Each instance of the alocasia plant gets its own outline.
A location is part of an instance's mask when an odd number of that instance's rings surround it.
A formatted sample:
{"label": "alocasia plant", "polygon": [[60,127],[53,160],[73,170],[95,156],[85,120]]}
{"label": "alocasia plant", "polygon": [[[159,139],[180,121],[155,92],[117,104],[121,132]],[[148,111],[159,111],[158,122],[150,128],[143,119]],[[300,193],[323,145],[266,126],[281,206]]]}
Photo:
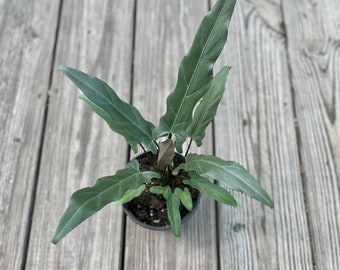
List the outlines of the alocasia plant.
{"label": "alocasia plant", "polygon": [[[158,179],[160,185],[151,187],[150,192],[163,195],[166,201],[168,217],[173,233],[178,237],[181,232],[181,219],[179,211],[180,203],[191,212],[192,206],[192,199],[188,188],[195,188],[203,194],[227,205],[237,206],[237,202],[230,192],[218,185],[209,181],[209,177],[219,182],[228,188],[245,194],[272,208],[274,203],[268,194],[247,170],[235,162],[223,160],[215,156],[192,154],[187,154],[193,140],[200,147],[205,134],[205,130],[214,117],[225,89],[226,79],[230,68],[225,66],[213,77],[213,66],[221,52],[227,39],[229,23],[233,12],[236,0],[218,0],[212,9],[203,20],[196,34],[191,48],[180,64],[177,83],[174,90],[167,99],[166,105],[167,111],[160,119],[158,127],[144,119],[135,107],[121,100],[116,94],[105,82],[70,67],[63,66],[59,69],[77,85],[83,93],[80,98],[95,112],[106,121],[110,128],[124,137],[133,151],[137,152],[139,144],[144,151],[148,151],[158,156],[156,168],[152,171],[141,171],[137,160],[131,161],[125,169],[119,170],[112,176],[108,176],[98,179],[94,186],[78,190],[72,195],[68,208],[61,219],[53,240],[55,244],[83,221],[111,202],[118,204],[124,204],[139,196],[145,189],[145,184],[154,179]],[[175,167],[173,161],[176,149],[178,153],[182,153],[183,144],[188,138],[190,142],[185,155],[185,162]],[[188,178],[183,180],[184,188],[175,187],[173,180],[174,176],[181,170],[187,172]]]}

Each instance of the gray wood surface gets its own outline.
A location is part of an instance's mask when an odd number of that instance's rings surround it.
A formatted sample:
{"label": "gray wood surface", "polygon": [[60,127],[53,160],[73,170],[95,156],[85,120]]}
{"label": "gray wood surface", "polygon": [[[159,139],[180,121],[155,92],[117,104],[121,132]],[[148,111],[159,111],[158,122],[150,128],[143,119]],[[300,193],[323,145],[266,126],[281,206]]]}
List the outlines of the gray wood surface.
{"label": "gray wood surface", "polygon": [[104,122],[88,108],[78,97],[80,93],[72,83],[56,69],[60,65],[69,65],[83,70],[108,82],[124,100],[129,101],[131,76],[130,72],[132,61],[133,1],[64,1],[61,14],[56,57],[54,68],[45,138],[35,205],[31,235],[28,252],[27,269],[118,269],[121,263],[122,249],[123,214],[120,208],[111,205],[82,224],[55,247],[51,241],[61,216],[65,210],[72,193],[80,188],[94,185],[96,179],[106,175],[113,175],[116,170],[125,166],[127,159],[128,148],[121,137],[113,133]]}
{"label": "gray wood surface", "polygon": [[275,207],[272,211],[256,202],[237,194],[235,196],[240,200],[238,208],[219,206],[221,269],[312,269],[311,247],[308,232],[308,224],[305,209],[294,120],[289,73],[283,28],[277,21],[281,16],[279,7],[271,2],[261,1],[254,3],[239,2],[235,12],[229,36],[229,42],[225,49],[225,57],[221,61],[233,66],[228,79],[226,93],[216,119],[216,154],[227,159],[236,160],[248,168],[274,199]]}
{"label": "gray wood surface", "polygon": [[271,210],[240,194],[234,194],[240,205],[236,208],[227,207],[203,197],[196,215],[182,228],[182,238],[176,238],[169,232],[155,232],[141,228],[125,217],[121,209],[111,204],[82,224],[56,246],[50,241],[74,190],[93,185],[98,177],[114,174],[117,169],[124,167],[131,155],[123,138],[113,133],[99,117],[90,111],[78,97],[80,91],[56,69],[60,65],[70,65],[107,81],[125,101],[134,103],[145,118],[157,125],[159,117],[164,114],[166,97],[175,86],[179,63],[189,48],[201,20],[215,0],[191,0],[43,1],[1,0],[0,5],[0,142],[0,269],[271,269],[340,269],[340,126],[339,121],[340,79],[340,2],[336,0],[317,1],[269,0],[239,0],[231,23],[228,43],[217,66],[232,65],[227,84],[227,89],[213,126],[209,128],[203,148],[191,150],[238,161],[251,171],[274,199],[275,208]]}
{"label": "gray wood surface", "polygon": [[0,269],[20,269],[24,263],[26,244],[30,226],[30,209],[37,175],[39,151],[44,122],[45,103],[48,91],[52,56],[55,38],[54,34],[57,26],[58,1],[54,1],[48,4],[44,1],[36,0],[33,5],[26,1],[0,1],[0,143]]}
{"label": "gray wood surface", "polygon": [[312,238],[315,263],[319,269],[340,269],[340,263],[340,118],[340,56],[339,52],[340,44],[340,1],[325,1],[318,3],[309,3],[309,1],[285,1],[283,5],[287,35],[289,60],[291,64],[291,77],[299,129],[301,155],[303,178],[306,195],[307,210]]}

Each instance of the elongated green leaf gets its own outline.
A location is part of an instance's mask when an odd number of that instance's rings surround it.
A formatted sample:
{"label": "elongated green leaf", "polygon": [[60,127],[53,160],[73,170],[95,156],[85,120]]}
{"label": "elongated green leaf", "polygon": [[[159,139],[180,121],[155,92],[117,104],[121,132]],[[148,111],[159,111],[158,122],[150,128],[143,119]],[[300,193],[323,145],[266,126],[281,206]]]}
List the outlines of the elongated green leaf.
{"label": "elongated green leaf", "polygon": [[167,202],[168,218],[173,232],[175,236],[179,237],[181,234],[181,218],[179,209],[180,203],[180,198],[181,190],[178,188],[175,189],[174,193],[171,192],[171,188],[168,186],[166,189],[165,193],[165,197]]}
{"label": "elongated green leaf", "polygon": [[181,190],[180,196],[180,200],[183,205],[188,211],[192,211],[193,205],[193,203],[190,191],[189,190],[186,186],[183,190]]}
{"label": "elongated green leaf", "polygon": [[126,168],[137,171],[139,171],[139,163],[137,159],[132,159],[131,161],[127,163]]}
{"label": "elongated green leaf", "polygon": [[217,59],[227,39],[229,23],[233,12],[236,0],[218,0],[210,12],[204,18],[197,32],[190,50],[181,63],[179,68],[177,84],[174,90],[169,96],[167,100],[167,109],[165,114],[160,120],[159,126],[154,131],[154,138],[157,138],[168,135],[169,133],[173,134],[176,145],[176,149],[182,153],[182,145],[186,137],[185,131],[191,122],[193,110],[196,104],[207,91],[211,82],[213,65]]}
{"label": "elongated green leaf", "polygon": [[223,188],[211,182],[206,178],[201,176],[195,172],[189,172],[190,180],[183,180],[184,184],[190,185],[191,187],[196,189],[198,190],[203,194],[214,199],[215,200],[222,203],[233,206],[237,206],[237,203],[233,196],[226,190]]}
{"label": "elongated green leaf", "polygon": [[84,188],[77,191],[72,195],[67,209],[61,219],[58,226],[52,242],[55,244],[57,243],[72,230],[89,217],[97,212],[105,206],[110,203],[118,200],[125,194],[127,190],[138,188],[141,184],[149,182],[153,177],[160,178],[159,174],[154,172],[141,172],[131,167],[120,170],[113,176],[108,176],[98,179],[96,183],[93,187]]}
{"label": "elongated green leaf", "polygon": [[229,71],[231,67],[223,67],[217,74],[213,79],[208,92],[204,95],[202,100],[195,110],[193,120],[189,127],[187,129],[187,135],[192,138],[193,138],[197,146],[202,146],[202,140],[205,135],[205,131],[207,127],[214,118],[216,114],[217,108],[219,104],[224,92],[226,79]]}
{"label": "elongated green leaf", "polygon": [[[157,153],[157,147],[153,140],[152,131],[154,129],[154,125],[143,118],[136,108],[120,99],[112,89],[103,81],[95,77],[90,76],[78,70],[72,68],[70,67],[62,66],[58,68],[70,79],[71,79],[76,86],[81,90],[90,101],[103,110],[106,114],[104,115],[97,109],[96,114],[97,112],[100,116],[104,116],[106,121],[108,114],[112,119],[109,125],[114,131],[124,136],[133,149],[137,150],[136,144],[140,143],[144,144],[146,148],[154,153]],[[94,108],[94,105],[89,107]]]}
{"label": "elongated green leaf", "polygon": [[215,156],[200,155],[194,154],[189,154],[186,158],[186,163],[181,164],[175,168],[174,173],[178,172],[178,170],[182,169],[189,172],[194,171],[199,174],[202,174],[213,178],[230,188],[243,193],[247,195],[272,208],[273,208],[273,201],[267,193],[249,172],[236,162],[229,161],[225,161]]}
{"label": "elongated green leaf", "polygon": [[117,201],[115,201],[115,205],[119,206],[131,201],[132,200],[137,197],[141,195],[146,188],[146,185],[144,184],[139,187],[140,188],[135,189],[127,190],[123,196]]}
{"label": "elongated green leaf", "polygon": [[[101,108],[91,101],[86,95],[82,94],[81,93],[80,97],[90,108],[102,118],[106,121],[110,128],[115,132],[121,128],[113,121],[112,117]],[[125,133],[124,136],[127,142],[131,147],[132,150],[136,153],[138,150],[138,143],[129,133]]]}
{"label": "elongated green leaf", "polygon": [[160,186],[153,186],[150,188],[150,192],[154,194],[162,195],[164,192],[164,188],[166,187]]}

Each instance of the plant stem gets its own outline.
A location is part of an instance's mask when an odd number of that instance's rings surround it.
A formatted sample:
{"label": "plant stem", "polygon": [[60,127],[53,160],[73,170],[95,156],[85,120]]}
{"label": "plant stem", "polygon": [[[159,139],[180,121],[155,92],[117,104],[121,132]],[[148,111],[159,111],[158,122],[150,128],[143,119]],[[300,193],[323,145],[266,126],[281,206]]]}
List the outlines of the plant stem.
{"label": "plant stem", "polygon": [[193,139],[191,137],[190,140],[188,147],[186,151],[185,155],[186,157],[188,153],[192,143]]}
{"label": "plant stem", "polygon": [[139,144],[141,148],[142,148],[145,153],[146,151],[142,144],[140,142]]}

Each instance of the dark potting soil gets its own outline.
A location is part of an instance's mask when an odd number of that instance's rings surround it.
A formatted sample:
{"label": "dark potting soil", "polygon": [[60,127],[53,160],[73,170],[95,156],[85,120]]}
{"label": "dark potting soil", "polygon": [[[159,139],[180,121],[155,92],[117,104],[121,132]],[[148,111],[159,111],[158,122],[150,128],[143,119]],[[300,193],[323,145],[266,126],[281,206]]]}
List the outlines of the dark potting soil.
{"label": "dark potting soil", "polygon": [[[127,207],[134,216],[142,222],[149,225],[162,227],[170,225],[167,215],[166,201],[163,196],[151,193],[149,189],[153,186],[159,186],[159,179],[153,178],[150,182],[146,184],[146,188],[144,192],[138,197],[127,203],[126,204]],[[139,162],[140,171],[154,171],[157,163],[157,155],[150,152],[148,152],[136,158]],[[182,188],[187,187],[191,194],[194,207],[197,202],[199,195],[198,190],[194,189],[189,186],[184,184],[183,180],[190,178],[188,174],[184,171],[180,170],[176,176],[175,187]],[[174,162],[174,167],[176,167],[180,164],[185,162],[185,159],[181,156],[176,154],[173,160]],[[182,220],[189,212],[181,203],[179,209]]]}

